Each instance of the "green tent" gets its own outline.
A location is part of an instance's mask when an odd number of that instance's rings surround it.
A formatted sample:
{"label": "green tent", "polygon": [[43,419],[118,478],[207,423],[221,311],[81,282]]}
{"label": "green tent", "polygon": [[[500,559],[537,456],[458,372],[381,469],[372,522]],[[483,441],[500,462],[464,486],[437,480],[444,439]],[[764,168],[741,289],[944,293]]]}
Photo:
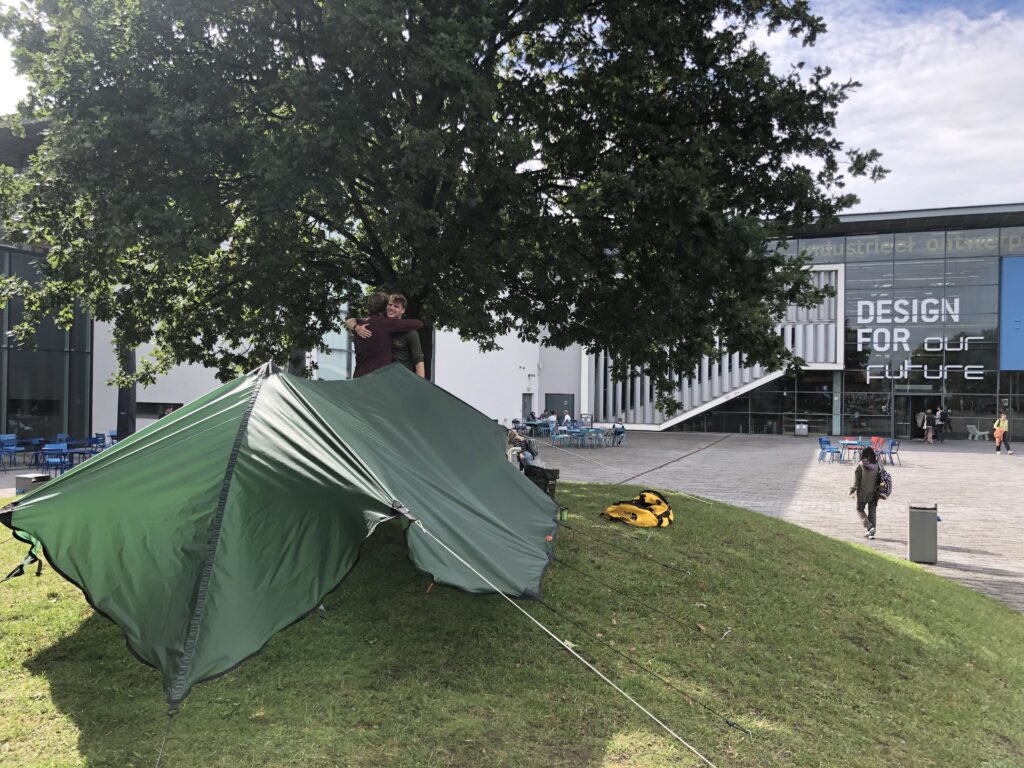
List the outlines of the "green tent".
{"label": "green tent", "polygon": [[[505,429],[445,391],[395,365],[354,381],[316,382],[294,377],[267,365],[216,390],[106,450],[5,509],[0,518],[21,540],[40,542],[49,564],[82,590],[93,607],[123,628],[130,651],[162,672],[170,709],[175,712],[194,683],[225,673],[262,648],[275,633],[311,611],[341,582],[356,561],[360,544],[383,521],[413,517],[406,536],[412,562],[439,582],[473,592],[499,591],[511,596],[536,596],[553,552],[556,505],[505,459]],[[463,557],[479,575],[451,553]]]}

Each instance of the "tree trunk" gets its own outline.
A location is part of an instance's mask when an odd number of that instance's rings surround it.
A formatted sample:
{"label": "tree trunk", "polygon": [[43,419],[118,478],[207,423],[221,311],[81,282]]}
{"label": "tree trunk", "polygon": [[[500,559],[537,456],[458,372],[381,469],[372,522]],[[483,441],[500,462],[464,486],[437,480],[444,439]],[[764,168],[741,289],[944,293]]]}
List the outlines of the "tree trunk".
{"label": "tree trunk", "polygon": [[[117,421],[117,439],[121,440],[133,434],[136,430],[137,403],[136,398],[136,385],[134,383],[129,387],[118,389]],[[121,371],[126,374],[134,374],[136,370],[136,362],[135,349],[124,352],[118,352],[118,360]]]}

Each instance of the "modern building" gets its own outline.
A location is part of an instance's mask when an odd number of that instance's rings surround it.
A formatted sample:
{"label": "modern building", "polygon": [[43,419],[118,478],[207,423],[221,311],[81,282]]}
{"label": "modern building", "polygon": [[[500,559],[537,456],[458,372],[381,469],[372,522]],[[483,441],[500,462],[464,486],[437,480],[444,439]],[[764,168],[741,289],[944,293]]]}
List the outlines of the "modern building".
{"label": "modern building", "polygon": [[590,403],[599,421],[623,412],[635,428],[792,434],[798,422],[808,422],[810,434],[869,434],[907,438],[916,436],[916,414],[943,404],[952,414],[952,437],[967,437],[973,429],[988,432],[999,409],[1010,412],[1012,433],[1023,428],[1021,390],[1024,383],[1024,204],[842,216],[834,227],[792,233],[787,248],[810,254],[818,283],[834,286],[836,297],[811,310],[791,309],[778,328],[789,347],[809,363],[796,377],[745,367],[738,355],[727,355],[719,362],[704,359],[694,377],[680,377],[677,396],[684,409],[670,418],[654,409],[648,382],[639,374],[623,384],[609,381],[608,362],[598,355],[591,360]]}
{"label": "modern building", "polygon": [[[622,415],[631,429],[792,434],[804,422],[811,434],[870,434],[907,438],[915,435],[916,414],[941,403],[953,413],[951,437],[966,437],[970,427],[986,432],[1001,408],[1011,414],[1011,434],[1023,429],[1021,389],[1024,384],[1024,204],[846,215],[831,227],[791,233],[786,248],[811,255],[815,284],[832,286],[836,295],[813,309],[791,308],[777,328],[787,344],[805,363],[796,377],[745,365],[742,355],[723,350],[720,360],[704,359],[692,375],[679,375],[675,397],[683,407],[672,415],[658,411],[650,381],[638,371],[622,383],[610,379],[611,360],[603,353],[588,355],[578,346],[562,351],[508,337],[498,340],[502,350],[487,353],[447,331],[434,334],[434,382],[502,423],[544,409],[591,415],[598,424]],[[110,327],[78,313],[69,332],[47,323],[37,332],[35,350],[20,349],[8,334],[21,320],[22,305],[16,299],[3,311],[0,353],[0,423],[5,432],[22,436],[81,435],[116,429],[118,397],[108,381],[116,368]],[[218,385],[211,370],[181,365],[150,387],[137,389],[137,427],[157,418],[166,406],[187,402]],[[346,334],[327,337],[329,352],[310,355],[322,378],[348,378],[352,369],[352,348]],[[0,161],[20,168],[42,137],[42,126],[28,125],[26,138],[0,132]],[[0,242],[0,267],[7,273],[35,280],[33,261],[44,256],[44,250],[13,248]]]}

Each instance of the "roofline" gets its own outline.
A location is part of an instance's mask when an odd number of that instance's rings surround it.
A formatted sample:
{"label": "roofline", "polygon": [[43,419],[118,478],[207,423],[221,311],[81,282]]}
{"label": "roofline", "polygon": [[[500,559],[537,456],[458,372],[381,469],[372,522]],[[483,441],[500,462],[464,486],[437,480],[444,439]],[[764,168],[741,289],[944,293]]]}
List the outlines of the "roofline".
{"label": "roofline", "polygon": [[878,221],[884,220],[889,221],[903,219],[933,218],[954,215],[986,215],[1024,212],[1024,203],[1010,203],[981,206],[966,206],[926,209],[916,209],[887,212],[860,213],[842,214],[838,216],[839,221],[847,223]]}

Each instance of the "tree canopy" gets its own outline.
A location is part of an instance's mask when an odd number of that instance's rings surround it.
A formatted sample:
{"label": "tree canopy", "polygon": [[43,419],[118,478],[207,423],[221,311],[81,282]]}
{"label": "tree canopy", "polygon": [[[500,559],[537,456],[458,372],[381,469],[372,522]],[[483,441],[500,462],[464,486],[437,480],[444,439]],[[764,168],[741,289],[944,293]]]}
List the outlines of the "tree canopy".
{"label": "tree canopy", "polygon": [[265,359],[286,360],[291,349],[315,347],[339,322],[339,306],[374,286],[407,294],[412,314],[486,345],[507,332],[561,347],[576,343],[616,355],[620,371],[639,365],[667,392],[671,375],[724,348],[774,368],[788,359],[774,326],[790,302],[808,306],[820,300],[799,260],[765,244],[790,230],[831,217],[856,200],[843,189],[848,175],[882,175],[877,151],[847,149],[835,135],[836,112],[857,84],[834,82],[829,70],[796,64],[779,75],[753,39],[766,30],[812,43],[825,27],[803,0],[439,0],[29,0],[0,21],[31,88],[20,115],[48,121],[49,133],[24,173],[0,177],[7,240],[48,244],[41,282],[25,298],[29,314],[58,313],[78,297],[96,319],[114,321],[120,346],[155,342],[158,363],[197,362],[218,367],[225,377]]}

